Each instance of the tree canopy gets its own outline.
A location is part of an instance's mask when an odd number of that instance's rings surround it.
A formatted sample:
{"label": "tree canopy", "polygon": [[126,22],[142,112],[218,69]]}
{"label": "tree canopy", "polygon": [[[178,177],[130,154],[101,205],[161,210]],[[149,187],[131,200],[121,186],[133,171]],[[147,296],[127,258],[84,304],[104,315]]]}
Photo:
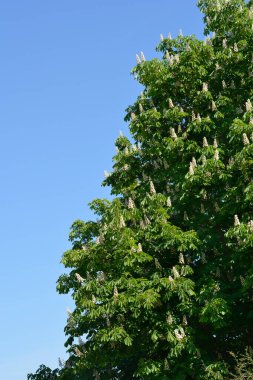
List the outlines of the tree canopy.
{"label": "tree canopy", "polygon": [[91,208],[98,217],[97,221],[74,221],[70,235],[72,249],[64,253],[62,262],[66,268],[71,268],[70,273],[59,276],[57,288],[59,293],[71,293],[75,302],[75,310],[69,311],[66,329],[69,358],[58,375],[62,379],[173,379],[177,380],[228,379],[235,365],[234,355],[241,354],[253,343],[253,110],[253,11],[252,4],[243,0],[199,0],[198,5],[204,16],[206,40],[202,41],[193,36],[162,37],[157,49],[163,58],[146,61],[143,53],[137,56],[137,63],[132,72],[144,89],[135,103],[127,108],[125,120],[129,123],[131,138],[120,135],[116,142],[117,153],[113,158],[114,164],[112,173],[107,173],[103,184],[112,188],[113,200],[97,199],[90,203]]}

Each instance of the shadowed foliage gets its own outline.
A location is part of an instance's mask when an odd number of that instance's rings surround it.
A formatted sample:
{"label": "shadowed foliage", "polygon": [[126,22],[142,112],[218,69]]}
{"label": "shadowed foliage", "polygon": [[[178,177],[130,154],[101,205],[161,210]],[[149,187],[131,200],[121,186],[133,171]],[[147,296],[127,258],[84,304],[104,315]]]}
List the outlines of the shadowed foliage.
{"label": "shadowed foliage", "polygon": [[112,173],[107,173],[103,184],[111,187],[114,200],[96,199],[89,205],[97,216],[97,221],[77,221],[73,223],[70,235],[72,248],[63,255],[62,264],[72,270],[59,278],[57,288],[59,293],[71,293],[75,303],[75,310],[69,311],[66,329],[69,359],[59,372],[59,379],[124,379],[217,380],[228,379],[236,364],[236,359],[228,352],[236,352],[239,356],[245,352],[245,347],[253,345],[253,180],[253,92],[253,8],[243,0],[200,0],[198,4],[204,15],[206,40],[202,42],[193,36],[162,37],[157,49],[163,57],[146,61],[142,52],[132,73],[144,89],[135,103],[127,108],[125,120],[129,123],[131,139],[121,135],[116,141],[117,154],[113,157],[114,164]]}

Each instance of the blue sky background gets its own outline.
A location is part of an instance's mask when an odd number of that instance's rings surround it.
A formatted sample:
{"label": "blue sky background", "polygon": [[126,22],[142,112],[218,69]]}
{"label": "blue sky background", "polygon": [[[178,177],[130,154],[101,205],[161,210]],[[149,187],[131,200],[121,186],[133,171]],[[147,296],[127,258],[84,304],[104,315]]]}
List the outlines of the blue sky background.
{"label": "blue sky background", "polygon": [[109,196],[109,189],[102,188],[103,171],[111,169],[111,157],[115,154],[114,143],[121,129],[127,135],[127,126],[123,120],[125,108],[134,101],[141,89],[130,74],[131,69],[135,64],[135,54],[143,51],[148,60],[158,55],[155,51],[160,33],[178,35],[180,27],[184,34],[195,34],[202,39],[202,17],[195,4],[195,0],[55,0],[9,0],[0,2],[0,49],[1,53],[0,88],[0,232],[0,279],[1,301],[0,326],[1,339],[0,348],[0,366],[1,380],[25,380],[27,373],[35,371],[42,362],[54,368],[58,365],[58,357],[66,358],[64,345],[65,339],[63,330],[66,320],[66,307],[72,305],[70,297],[57,295],[55,285],[58,276],[65,271],[60,262],[61,255],[69,247],[68,238],[69,228],[74,220],[92,217],[87,205],[93,198]]}

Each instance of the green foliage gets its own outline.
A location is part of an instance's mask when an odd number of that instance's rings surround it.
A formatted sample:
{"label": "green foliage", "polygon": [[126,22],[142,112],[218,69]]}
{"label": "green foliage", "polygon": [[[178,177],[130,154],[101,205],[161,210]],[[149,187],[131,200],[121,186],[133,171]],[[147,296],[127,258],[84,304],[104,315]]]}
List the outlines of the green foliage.
{"label": "green foliage", "polygon": [[28,380],[53,380],[58,379],[58,369],[52,370],[44,365],[41,365],[35,374],[28,374],[27,377]]}
{"label": "green foliage", "polygon": [[246,352],[242,354],[237,357],[234,353],[230,353],[234,358],[236,362],[236,366],[235,373],[231,375],[231,379],[238,380],[253,380],[253,352],[251,347],[247,347],[245,351]]}
{"label": "green foliage", "polygon": [[[71,293],[77,307],[69,314],[65,331],[68,336],[66,344],[70,356],[67,365],[60,372],[60,379],[179,379],[186,380],[227,379],[236,364],[228,351],[243,353],[246,346],[253,344],[253,313],[252,309],[253,287],[253,108],[251,102],[253,98],[253,9],[244,0],[199,0],[199,6],[204,15],[206,36],[213,32],[204,42],[192,36],[163,39],[157,48],[163,58],[145,61],[143,54],[132,72],[144,90],[134,104],[127,108],[125,119],[129,124],[132,141],[121,135],[116,141],[117,153],[114,157],[113,171],[102,184],[112,187],[113,201],[95,199],[89,206],[98,217],[98,221],[76,221],[72,226],[70,236],[72,248],[63,255],[62,264],[72,270],[59,278],[57,287],[60,293]],[[243,364],[235,370],[242,376],[244,369]]]}

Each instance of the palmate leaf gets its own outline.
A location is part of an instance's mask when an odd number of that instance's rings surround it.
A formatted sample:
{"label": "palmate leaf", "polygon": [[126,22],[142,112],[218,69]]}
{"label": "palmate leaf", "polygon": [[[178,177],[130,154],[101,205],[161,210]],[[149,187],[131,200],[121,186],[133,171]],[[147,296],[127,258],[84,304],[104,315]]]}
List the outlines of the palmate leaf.
{"label": "palmate leaf", "polygon": [[[253,168],[253,74],[252,52],[253,48],[253,3],[240,0],[199,0],[199,7],[204,16],[206,40],[202,41],[193,36],[162,39],[157,49],[162,55],[161,59],[146,60],[138,58],[133,73],[144,89],[134,104],[127,107],[125,120],[129,123],[131,139],[121,135],[116,141],[117,153],[113,158],[114,164],[112,173],[107,173],[103,185],[110,186],[114,197],[111,201],[95,199],[90,205],[99,220],[83,222],[79,220],[73,223],[70,236],[73,247],[63,255],[62,264],[73,271],[58,278],[59,293],[71,293],[75,304],[75,309],[69,318],[65,330],[68,336],[67,344],[70,354],[68,373],[69,378],[131,379],[136,377],[142,379],[228,380],[228,372],[234,370],[235,363],[228,352],[245,353],[245,347],[253,344],[252,298],[253,270]],[[84,345],[76,345],[76,339],[85,335]],[[63,379],[67,372],[65,367],[58,376]]]}

